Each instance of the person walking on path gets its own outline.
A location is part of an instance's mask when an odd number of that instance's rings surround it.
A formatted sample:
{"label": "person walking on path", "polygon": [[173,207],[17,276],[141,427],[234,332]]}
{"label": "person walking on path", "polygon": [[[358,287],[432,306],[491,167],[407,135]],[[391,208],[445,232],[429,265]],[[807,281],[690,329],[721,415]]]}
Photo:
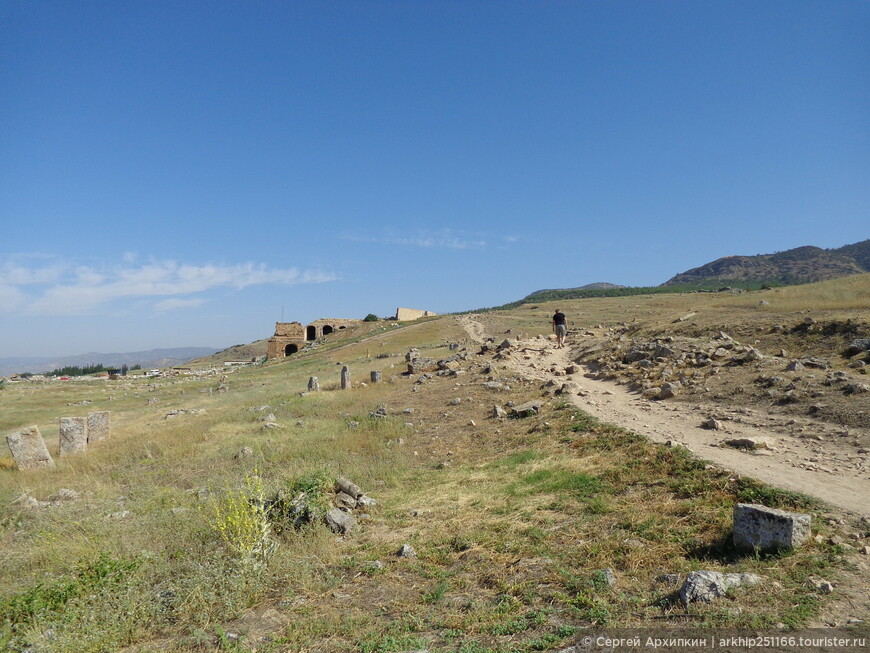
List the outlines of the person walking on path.
{"label": "person walking on path", "polygon": [[553,331],[556,335],[557,343],[556,348],[564,348],[564,340],[567,333],[567,328],[568,322],[565,315],[557,308],[552,320],[553,326]]}

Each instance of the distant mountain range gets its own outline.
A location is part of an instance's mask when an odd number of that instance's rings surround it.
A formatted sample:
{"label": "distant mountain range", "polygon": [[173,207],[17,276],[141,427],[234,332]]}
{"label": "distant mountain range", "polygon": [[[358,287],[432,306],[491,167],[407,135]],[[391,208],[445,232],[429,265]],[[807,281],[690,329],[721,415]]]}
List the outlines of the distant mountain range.
{"label": "distant mountain range", "polygon": [[139,365],[144,368],[159,368],[179,365],[195,358],[211,355],[218,351],[217,348],[197,347],[157,349],[128,353],[97,353],[93,352],[79,355],[56,357],[36,357],[0,358],[0,376],[7,376],[26,372],[39,373],[67,367],[83,367],[91,365],[100,365],[119,368],[125,364],[129,367]]}
{"label": "distant mountain range", "polygon": [[692,285],[709,284],[713,282],[724,284],[739,282],[757,282],[789,285],[814,282],[856,274],[870,272],[870,239],[835,249],[824,249],[812,246],[800,247],[772,254],[763,254],[751,256],[728,256],[676,275],[661,286]]}
{"label": "distant mountain range", "polygon": [[800,247],[772,254],[763,254],[751,256],[728,256],[676,275],[661,285],[650,287],[628,287],[610,283],[594,283],[575,288],[538,290],[521,299],[496,308],[512,308],[522,304],[582,298],[671,292],[694,288],[707,290],[730,286],[749,288],[758,288],[764,285],[793,285],[820,281],[870,272],[870,240],[866,240],[834,249],[824,249],[813,246]]}
{"label": "distant mountain range", "polygon": [[567,290],[575,291],[576,290],[587,290],[610,289],[623,287],[616,284],[601,282],[595,282],[580,287],[568,289],[542,289],[529,294],[526,298],[534,300],[537,297],[547,295],[556,292],[563,292]]}

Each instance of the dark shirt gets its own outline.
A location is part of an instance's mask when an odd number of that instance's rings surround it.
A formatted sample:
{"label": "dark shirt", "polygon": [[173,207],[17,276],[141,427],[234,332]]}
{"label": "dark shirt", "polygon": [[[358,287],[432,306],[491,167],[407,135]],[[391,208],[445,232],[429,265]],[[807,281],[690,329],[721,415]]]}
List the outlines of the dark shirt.
{"label": "dark shirt", "polygon": [[566,316],[560,312],[556,312],[553,317],[553,321],[554,325],[567,325]]}

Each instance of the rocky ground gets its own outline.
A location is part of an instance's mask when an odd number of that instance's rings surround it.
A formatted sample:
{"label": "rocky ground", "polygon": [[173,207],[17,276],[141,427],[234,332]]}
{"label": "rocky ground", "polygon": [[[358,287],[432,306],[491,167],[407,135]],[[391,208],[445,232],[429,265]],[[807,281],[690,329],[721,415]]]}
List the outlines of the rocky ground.
{"label": "rocky ground", "polygon": [[870,618],[870,600],[867,593],[867,538],[870,534],[870,427],[870,394],[862,370],[863,353],[850,356],[848,371],[830,369],[834,363],[823,357],[790,358],[785,350],[771,357],[754,347],[742,345],[724,332],[714,339],[679,339],[667,336],[654,340],[632,338],[625,327],[588,329],[570,334],[565,348],[556,348],[554,338],[493,331],[485,315],[468,315],[457,318],[472,340],[502,345],[496,357],[518,374],[540,381],[551,393],[572,402],[595,418],[645,435],[653,441],[682,446],[714,464],[785,489],[807,494],[845,511],[837,521],[842,533],[840,541],[853,550],[852,565],[838,580],[838,596],[812,626],[819,627],[841,625],[858,616],[865,621]]}
{"label": "rocky ground", "polygon": [[816,356],[799,358],[761,353],[757,347],[744,345],[723,332],[713,339],[663,337],[653,340],[632,337],[625,327],[591,329],[570,335],[566,348],[556,349],[552,340],[544,338],[519,339],[513,334],[488,334],[484,317],[463,316],[459,318],[472,339],[513,340],[513,346],[502,353],[503,360],[518,373],[541,380],[596,418],[642,433],[655,441],[684,445],[699,456],[782,488],[802,492],[859,515],[869,514],[870,470],[867,463],[870,452],[870,386],[861,366],[834,371],[830,360]]}

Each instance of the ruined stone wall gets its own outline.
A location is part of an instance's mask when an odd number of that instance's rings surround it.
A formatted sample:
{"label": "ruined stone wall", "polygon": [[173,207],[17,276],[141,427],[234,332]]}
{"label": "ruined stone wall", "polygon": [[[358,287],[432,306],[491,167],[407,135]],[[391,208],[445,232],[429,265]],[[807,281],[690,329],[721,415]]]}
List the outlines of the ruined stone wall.
{"label": "ruined stone wall", "polygon": [[283,323],[285,322],[276,322],[275,333],[267,342],[267,357],[271,360],[285,357],[288,353],[288,346],[290,349],[290,353],[294,353],[302,348],[305,344],[305,328],[298,322]]}
{"label": "ruined stone wall", "polygon": [[355,319],[335,318],[321,318],[309,324],[306,328],[306,336],[308,340],[319,338],[334,332],[346,329],[361,324],[362,320]]}
{"label": "ruined stone wall", "polygon": [[405,308],[397,308],[396,315],[396,319],[399,321],[410,321],[425,317],[437,315],[438,314],[430,311]]}
{"label": "ruined stone wall", "polygon": [[285,322],[276,322],[274,337],[304,338],[304,329],[301,323],[297,322],[283,323]]}
{"label": "ruined stone wall", "polygon": [[277,322],[274,336],[267,341],[267,356],[269,360],[283,358],[300,350],[309,342],[316,340],[324,336],[361,324],[363,320],[340,318],[321,318],[305,326],[298,322]]}

